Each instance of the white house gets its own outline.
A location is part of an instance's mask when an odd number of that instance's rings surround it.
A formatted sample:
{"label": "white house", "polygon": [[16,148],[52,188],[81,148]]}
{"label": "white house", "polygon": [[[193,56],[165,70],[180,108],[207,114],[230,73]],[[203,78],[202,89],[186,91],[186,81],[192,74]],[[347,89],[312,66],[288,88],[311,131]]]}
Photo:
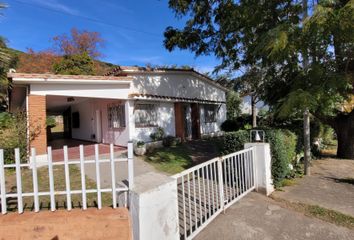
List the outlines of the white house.
{"label": "white house", "polygon": [[129,140],[137,140],[150,141],[150,134],[156,131],[157,127],[162,127],[167,135],[177,136],[183,139],[198,139],[205,135],[218,134],[220,130],[220,124],[226,120],[225,94],[227,89],[219,85],[209,78],[193,70],[173,69],[154,69],[134,67],[119,67],[105,76],[91,76],[13,73],[7,74],[13,85],[10,97],[10,110],[14,111],[19,108],[26,109],[29,119],[29,131],[31,138],[31,147],[37,147],[37,154],[46,154],[46,148],[48,144],[45,121],[47,115],[62,115],[64,120],[64,135],[68,138],[103,143],[112,143],[119,146],[126,146]]}

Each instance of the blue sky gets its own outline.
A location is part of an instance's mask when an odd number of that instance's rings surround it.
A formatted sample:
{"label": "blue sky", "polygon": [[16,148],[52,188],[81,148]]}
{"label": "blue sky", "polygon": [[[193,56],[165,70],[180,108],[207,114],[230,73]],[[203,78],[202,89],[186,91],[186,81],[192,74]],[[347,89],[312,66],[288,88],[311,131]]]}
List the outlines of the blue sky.
{"label": "blue sky", "polygon": [[163,48],[163,32],[167,26],[183,26],[184,22],[175,18],[174,14],[168,7],[168,0],[83,0],[0,0],[8,4],[9,8],[3,11],[3,15],[0,19],[0,35],[8,39],[8,46],[24,51],[29,48],[36,50],[45,50],[52,46],[51,40],[53,36],[68,32],[74,27],[87,30],[100,32],[105,41],[105,46],[102,50],[104,56],[101,60],[121,65],[136,65],[143,66],[147,63],[161,65],[189,65],[202,72],[211,71],[219,62],[212,56],[205,56],[196,58],[187,50],[182,51],[176,50],[170,53]]}

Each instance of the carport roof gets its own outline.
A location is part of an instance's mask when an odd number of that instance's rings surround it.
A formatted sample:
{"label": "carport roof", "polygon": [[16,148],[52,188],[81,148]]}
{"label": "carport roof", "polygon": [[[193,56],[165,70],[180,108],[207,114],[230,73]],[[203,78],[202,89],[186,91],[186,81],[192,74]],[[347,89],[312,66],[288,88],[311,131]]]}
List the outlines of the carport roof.
{"label": "carport roof", "polygon": [[52,79],[55,80],[62,80],[64,81],[77,80],[102,81],[100,80],[115,81],[128,81],[133,79],[132,77],[122,76],[119,77],[115,76],[102,76],[82,75],[69,75],[49,74],[44,74],[24,73],[9,73],[8,72],[7,77],[14,80],[27,80],[25,79],[31,80],[44,81]]}

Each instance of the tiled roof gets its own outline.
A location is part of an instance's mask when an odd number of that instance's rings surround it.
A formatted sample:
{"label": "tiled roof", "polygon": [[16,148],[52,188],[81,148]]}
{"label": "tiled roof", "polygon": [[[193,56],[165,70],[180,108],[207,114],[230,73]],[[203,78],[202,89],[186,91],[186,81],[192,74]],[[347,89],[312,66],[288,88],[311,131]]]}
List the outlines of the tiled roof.
{"label": "tiled roof", "polygon": [[128,95],[131,98],[153,100],[164,100],[175,101],[190,102],[194,102],[213,103],[226,103],[223,101],[212,100],[208,100],[197,98],[191,98],[181,97],[165,96],[161,95],[145,94],[136,93]]}
{"label": "tiled roof", "polygon": [[38,79],[65,79],[72,80],[70,79],[85,80],[124,80],[131,79],[131,77],[113,76],[102,76],[82,75],[68,75],[48,74],[40,74],[22,73],[9,73],[7,74],[8,78],[19,78]]}

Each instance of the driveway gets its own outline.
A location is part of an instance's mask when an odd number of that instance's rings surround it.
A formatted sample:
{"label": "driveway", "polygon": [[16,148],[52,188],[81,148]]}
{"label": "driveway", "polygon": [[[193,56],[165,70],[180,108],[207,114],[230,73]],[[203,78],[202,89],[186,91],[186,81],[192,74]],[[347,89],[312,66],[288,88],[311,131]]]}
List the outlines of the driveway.
{"label": "driveway", "polygon": [[277,191],[272,194],[273,197],[285,199],[294,202],[300,202],[314,205],[318,205],[322,207],[338,211],[344,214],[350,215],[354,217],[354,160],[343,160],[331,159],[318,160],[312,161],[311,176],[305,176],[302,178],[296,180],[296,184],[293,186],[284,187],[282,191]]}
{"label": "driveway", "polygon": [[317,240],[354,240],[354,231],[346,228],[342,227],[313,218],[307,217],[300,213],[280,207],[275,201],[258,193],[252,192],[226,210],[226,214],[221,214],[204,229],[195,239],[198,240],[232,240],[236,239],[241,240],[252,240],[256,239],[271,240],[302,240],[306,239]]}
{"label": "driveway", "polygon": [[[140,157],[134,156],[134,176],[138,176],[145,173],[150,172],[158,172],[155,168],[146,162]],[[101,187],[111,187],[111,172],[110,163],[100,163],[100,171]],[[119,183],[123,181],[128,179],[128,162],[116,162],[115,165],[116,183]],[[96,182],[96,171],[95,164],[85,164],[85,170],[86,176]],[[126,151],[115,152],[115,157],[118,158],[126,157]],[[101,154],[99,159],[109,159],[109,154]],[[90,157],[86,157],[85,160],[90,160],[94,159],[94,155]],[[79,164],[77,167],[80,168]]]}

